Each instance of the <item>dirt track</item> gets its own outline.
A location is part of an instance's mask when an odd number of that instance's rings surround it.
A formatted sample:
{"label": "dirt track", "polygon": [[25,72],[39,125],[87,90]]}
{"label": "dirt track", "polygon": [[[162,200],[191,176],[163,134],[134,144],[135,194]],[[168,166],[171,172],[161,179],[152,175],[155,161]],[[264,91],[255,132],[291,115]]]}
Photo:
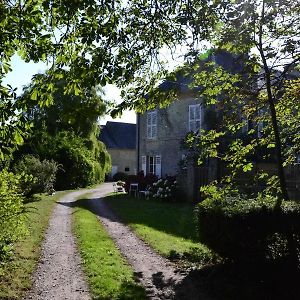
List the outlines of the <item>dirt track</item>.
{"label": "dirt track", "polygon": [[72,207],[80,196],[86,194],[92,195],[90,200],[86,200],[89,204],[90,210],[95,213],[113,239],[122,254],[133,268],[135,272],[136,280],[145,287],[149,299],[178,299],[182,300],[207,299],[199,289],[195,289],[194,279],[188,274],[182,273],[171,263],[166,259],[160,256],[141,240],[125,225],[121,221],[101,198],[113,191],[112,184],[107,183],[93,189],[76,191],[61,198],[53,212],[45,238],[40,262],[34,276],[34,284],[32,289],[27,295],[25,300],[31,299],[38,300],[58,300],[62,299],[75,300],[84,300],[91,299],[80,265],[81,263],[80,258],[77,253],[76,244],[71,229],[71,221]]}
{"label": "dirt track", "polygon": [[69,194],[61,198],[54,210],[49,223],[49,227],[46,233],[41,256],[39,264],[33,279],[34,281],[33,287],[30,292],[26,295],[25,299],[44,300],[61,300],[59,299],[86,300],[91,299],[89,295],[88,288],[81,270],[81,261],[77,251],[75,241],[72,234],[71,221],[72,208],[69,204],[73,202],[80,195],[87,191],[81,190]]}

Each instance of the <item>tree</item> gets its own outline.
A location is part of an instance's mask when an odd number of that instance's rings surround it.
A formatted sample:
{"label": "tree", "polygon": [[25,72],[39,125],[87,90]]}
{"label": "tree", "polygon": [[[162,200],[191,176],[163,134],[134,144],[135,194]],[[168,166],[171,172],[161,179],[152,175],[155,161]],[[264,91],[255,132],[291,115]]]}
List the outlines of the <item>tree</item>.
{"label": "tree", "polygon": [[80,95],[76,95],[69,91],[65,90],[66,83],[65,78],[69,72],[65,71],[62,74],[62,78],[53,85],[52,104],[45,106],[38,105],[36,99],[32,99],[32,95],[36,84],[41,81],[47,81],[49,74],[39,74],[35,76],[33,82],[29,86],[25,88],[23,95],[17,99],[18,105],[25,117],[32,125],[31,132],[28,138],[25,138],[24,143],[14,154],[15,161],[12,163],[17,164],[18,171],[24,165],[23,161],[26,161],[26,154],[38,155],[42,159],[55,160],[59,165],[56,184],[56,188],[62,189],[82,187],[102,182],[106,173],[110,170],[110,158],[104,144],[97,139],[100,131],[98,121],[99,117],[105,113],[106,106],[104,100],[102,99],[103,93],[100,88],[85,89]]}
{"label": "tree", "polygon": [[[283,150],[283,138],[282,134],[284,123],[280,122],[278,111],[280,104],[280,99],[284,88],[285,82],[289,77],[291,72],[300,63],[300,42],[298,37],[300,29],[300,21],[299,17],[300,7],[300,2],[259,0],[261,1],[246,0],[248,1],[222,1],[224,12],[220,17],[219,27],[213,30],[215,34],[212,41],[216,46],[237,54],[247,54],[247,58],[243,56],[244,66],[244,73],[249,74],[246,81],[242,76],[238,81],[240,86],[231,83],[228,76],[219,77],[219,83],[225,88],[226,100],[231,106],[231,111],[224,120],[227,132],[236,133],[244,125],[239,122],[241,126],[233,126],[232,114],[234,106],[237,113],[256,123],[266,122],[264,138],[251,140],[246,146],[236,139],[231,145],[231,154],[225,158],[241,162],[245,157],[254,152],[255,146],[262,146],[275,149],[277,168],[282,198],[288,199],[285,177],[283,168],[287,163],[286,153],[288,149],[288,144]],[[206,98],[210,92],[215,97],[218,93],[215,88],[210,85],[205,93]],[[244,169],[251,169],[249,161],[245,159],[245,164],[239,164]],[[216,74],[206,72],[208,80]],[[203,80],[205,76],[198,75],[198,81]],[[231,87],[226,89],[225,85],[229,83]],[[246,84],[240,85],[243,80]]]}
{"label": "tree", "polygon": [[85,88],[80,95],[76,95],[65,90],[67,84],[64,78],[67,77],[68,72],[65,71],[62,75],[63,77],[54,84],[54,90],[52,95],[53,99],[51,105],[43,106],[37,105],[37,101],[32,99],[32,92],[36,87],[36,82],[43,81],[47,81],[47,74],[40,74],[36,75],[31,85],[25,88],[23,95],[18,99],[19,105],[24,112],[28,120],[32,122],[36,130],[40,130],[44,127],[49,134],[54,135],[61,131],[72,131],[78,136],[85,138],[97,137],[99,133],[98,119],[106,112],[106,104],[103,98],[103,92],[99,87]]}
{"label": "tree", "polygon": [[[239,172],[250,172],[253,168],[252,160],[254,156],[272,156],[276,158],[277,176],[270,176],[267,181],[271,187],[279,187],[279,199],[276,206],[281,205],[281,199],[288,199],[284,168],[289,163],[296,157],[292,150],[300,146],[295,144],[295,126],[286,128],[284,118],[288,112],[283,110],[281,98],[288,79],[294,78],[293,72],[300,61],[300,43],[299,39],[300,25],[299,13],[300,9],[300,1],[293,1],[245,0],[223,1],[191,1],[191,11],[202,11],[205,5],[206,19],[202,22],[196,19],[192,22],[192,14],[189,9],[185,17],[193,34],[190,51],[186,57],[187,62],[193,60],[194,64],[190,66],[194,74],[194,85],[202,88],[198,95],[205,100],[206,105],[216,106],[219,126],[190,139],[190,145],[197,148],[201,153],[200,161],[206,158],[216,158],[226,163],[232,173],[221,180],[226,185],[239,176]],[[210,42],[210,47],[216,50],[225,50],[233,54],[241,66],[241,70],[237,72],[231,72],[210,61],[204,66],[199,61],[199,52],[197,48],[197,38],[204,38]],[[143,105],[155,106],[158,102],[157,98],[145,99],[145,87],[147,82],[155,88],[154,81],[146,80],[142,78],[137,88],[133,88],[126,94],[128,103],[135,101],[137,108],[143,109]],[[297,100],[293,98],[288,101],[295,109],[289,114],[293,119],[293,123],[297,121],[298,109]],[[248,131],[248,138],[241,138],[240,134],[249,122],[253,126]],[[260,174],[260,178],[265,178],[267,174]],[[210,17],[214,21],[208,26]],[[284,144],[287,136],[289,141]],[[256,133],[259,129],[259,139]]]}
{"label": "tree", "polygon": [[[10,69],[10,61],[13,54],[17,53],[26,61],[43,61],[48,63],[49,67],[47,81],[39,80],[32,91],[31,98],[43,105],[49,105],[52,100],[52,94],[55,88],[53,83],[60,79],[64,69],[69,70],[65,89],[79,95],[87,88],[99,85],[103,86],[108,83],[115,83],[119,86],[123,87],[133,82],[138,75],[153,73],[156,68],[160,51],[165,45],[171,47],[179,41],[185,41],[189,22],[202,21],[207,18],[191,7],[189,0],[174,3],[170,1],[131,1],[91,0],[87,1],[79,0],[66,1],[36,0],[20,0],[16,1],[6,0],[0,3],[0,14],[1,18],[0,27],[2,33],[0,39],[1,68],[0,73],[0,87],[1,107],[5,114],[1,115],[0,139],[6,140],[6,144],[1,144],[0,155],[3,159],[4,153],[9,153],[12,146],[16,141],[20,144],[26,131],[21,120],[12,126],[10,119],[16,118],[15,109],[9,109],[15,102],[16,97],[14,87],[3,86],[3,78]],[[188,20],[184,15],[190,12],[196,18],[192,21]],[[205,4],[202,9],[207,9]]]}
{"label": "tree", "polygon": [[[115,83],[123,89],[124,102],[120,105],[119,110],[128,107],[143,110],[152,101],[145,101],[145,95],[152,91],[160,80],[166,73],[160,54],[162,50],[168,48],[172,54],[176,45],[184,45],[191,50],[187,59],[195,56],[200,42],[206,40],[214,47],[226,49],[230,52],[249,55],[246,64],[248,68],[249,80],[258,81],[262,83],[255,93],[248,87],[239,89],[239,95],[244,90],[248,98],[265,99],[268,109],[266,113],[270,117],[277,160],[278,175],[283,198],[288,198],[283,171],[284,156],[275,106],[276,100],[280,95],[286,74],[299,63],[299,0],[291,2],[287,0],[234,0],[194,0],[168,1],[162,0],[100,1],[89,0],[57,1],[44,0],[12,1],[7,0],[0,3],[1,25],[0,51],[1,55],[1,79],[7,73],[11,56],[17,51],[25,61],[32,60],[36,61],[43,60],[49,63],[49,75],[46,81],[38,81],[36,87],[32,92],[31,97],[44,105],[50,104],[55,87],[53,83],[60,79],[64,68],[69,70],[65,89],[79,95],[87,88],[108,83]],[[16,127],[7,121],[15,117],[15,109],[9,110],[15,99],[13,88],[0,86],[1,100],[6,113],[1,120],[0,137],[5,137],[10,146],[18,138],[20,142],[25,131],[22,126],[16,135]],[[1,145],[1,153],[6,149]],[[276,69],[281,70],[280,76]]]}

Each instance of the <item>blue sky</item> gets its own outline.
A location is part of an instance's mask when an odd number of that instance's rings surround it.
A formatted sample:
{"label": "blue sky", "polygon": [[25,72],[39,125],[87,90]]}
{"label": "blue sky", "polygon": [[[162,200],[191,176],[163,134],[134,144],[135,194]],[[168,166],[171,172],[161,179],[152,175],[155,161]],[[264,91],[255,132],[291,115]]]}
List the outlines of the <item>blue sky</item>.
{"label": "blue sky", "polygon": [[[14,55],[11,62],[12,72],[9,72],[4,80],[4,84],[10,84],[13,88],[18,87],[17,93],[21,95],[23,87],[27,85],[31,82],[32,76],[38,73],[43,73],[47,69],[47,65],[41,62],[37,63],[29,62],[31,63],[25,63],[18,55]],[[136,123],[136,117],[134,111],[125,111],[121,118],[112,119],[110,116],[106,116],[100,120],[100,124],[104,124],[108,121],[115,121],[132,123]],[[121,101],[119,90],[114,86],[110,85],[105,88],[106,99],[112,99],[117,102]]]}

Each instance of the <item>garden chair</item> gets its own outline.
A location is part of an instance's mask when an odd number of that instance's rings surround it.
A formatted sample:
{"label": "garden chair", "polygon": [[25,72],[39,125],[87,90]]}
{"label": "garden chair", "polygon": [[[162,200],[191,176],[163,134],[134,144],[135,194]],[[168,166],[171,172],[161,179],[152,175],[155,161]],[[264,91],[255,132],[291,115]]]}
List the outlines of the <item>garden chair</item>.
{"label": "garden chair", "polygon": [[138,197],[139,189],[139,184],[137,183],[131,183],[129,189],[129,195],[133,195],[132,194],[136,197]]}

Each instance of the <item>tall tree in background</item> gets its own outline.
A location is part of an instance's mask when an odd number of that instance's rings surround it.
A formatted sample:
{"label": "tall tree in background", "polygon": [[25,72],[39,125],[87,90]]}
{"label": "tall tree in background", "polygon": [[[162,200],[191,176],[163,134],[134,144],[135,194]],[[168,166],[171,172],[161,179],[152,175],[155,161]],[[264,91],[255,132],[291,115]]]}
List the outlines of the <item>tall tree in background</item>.
{"label": "tall tree in background", "polygon": [[65,78],[69,72],[65,71],[64,76],[58,82],[54,83],[53,104],[44,106],[38,105],[36,100],[31,97],[37,81],[47,81],[48,74],[39,74],[35,76],[33,82],[29,86],[25,88],[24,93],[17,100],[20,109],[32,126],[29,137],[25,139],[24,144],[14,154],[15,159],[14,164],[26,154],[38,155],[42,159],[54,160],[58,162],[61,167],[58,171],[56,184],[56,188],[63,189],[81,187],[102,182],[106,173],[110,170],[110,158],[103,143],[98,140],[99,132],[99,118],[104,115],[106,108],[103,98],[103,93],[100,88],[87,89],[79,95],[74,95],[72,91],[68,93],[64,88],[66,84]]}
{"label": "tall tree in background", "polygon": [[[29,121],[33,122],[33,124],[36,130],[41,130],[42,126],[49,134],[54,135],[63,130],[72,131],[78,136],[85,138],[90,138],[99,134],[99,118],[105,114],[106,106],[103,96],[103,91],[99,88],[92,87],[84,89],[80,95],[76,95],[73,93],[69,93],[64,89],[67,85],[66,80],[63,78],[58,81],[54,84],[54,91],[52,95],[54,104],[41,106],[37,105],[37,99],[32,99],[32,90],[35,90],[36,81],[47,80],[47,74],[38,74],[35,77],[31,85],[25,88],[23,95],[18,99],[19,105],[23,110]],[[69,72],[65,72],[65,78]]]}
{"label": "tall tree in background", "polygon": [[[21,114],[16,114],[14,106],[16,97],[14,87],[3,85],[3,79],[10,69],[10,59],[16,52],[26,61],[43,61],[48,63],[49,67],[47,81],[40,80],[32,91],[32,99],[37,101],[42,105],[48,105],[53,101],[54,83],[61,78],[64,68],[69,70],[65,89],[79,95],[87,88],[99,85],[103,86],[108,83],[116,83],[119,87],[123,87],[133,82],[144,73],[148,76],[157,70],[160,50],[167,46],[171,48],[177,44],[184,43],[190,33],[188,25],[197,21],[202,24],[207,19],[209,24],[213,23],[213,17],[206,18],[207,5],[197,1],[198,10],[192,9],[193,20],[186,17],[191,9],[190,0],[176,2],[170,1],[125,1],[119,0],[115,1],[107,0],[101,1],[91,0],[87,1],[79,0],[66,1],[36,0],[25,0],[14,1],[6,0],[0,2],[0,53],[1,57],[0,84],[1,107],[3,112],[1,116],[0,138],[1,142],[0,155],[9,154],[12,145],[16,142],[21,143],[25,130]],[[127,103],[131,108],[134,104]]]}

